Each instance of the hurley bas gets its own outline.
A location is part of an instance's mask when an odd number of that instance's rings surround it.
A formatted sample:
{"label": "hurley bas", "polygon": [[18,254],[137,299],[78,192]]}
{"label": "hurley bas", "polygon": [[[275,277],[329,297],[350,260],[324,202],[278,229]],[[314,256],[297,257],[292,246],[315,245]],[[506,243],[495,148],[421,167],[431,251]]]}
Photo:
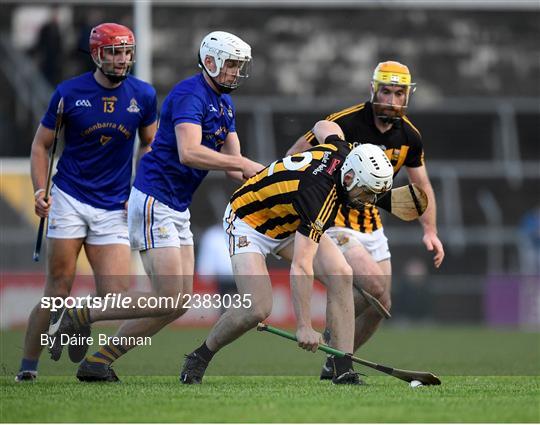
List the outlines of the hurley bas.
{"label": "hurley bas", "polygon": [[[108,344],[136,346],[148,346],[152,345],[151,337],[148,336],[144,337],[133,337],[135,336],[125,337],[108,336],[100,332],[97,336],[97,343],[100,347]],[[85,337],[78,334],[73,335],[65,334],[60,334],[60,344],[65,346],[68,345],[77,346],[88,345],[90,346],[94,344],[95,338],[91,336]],[[57,337],[52,337],[45,333],[41,335],[41,345],[51,347],[55,344]]]}

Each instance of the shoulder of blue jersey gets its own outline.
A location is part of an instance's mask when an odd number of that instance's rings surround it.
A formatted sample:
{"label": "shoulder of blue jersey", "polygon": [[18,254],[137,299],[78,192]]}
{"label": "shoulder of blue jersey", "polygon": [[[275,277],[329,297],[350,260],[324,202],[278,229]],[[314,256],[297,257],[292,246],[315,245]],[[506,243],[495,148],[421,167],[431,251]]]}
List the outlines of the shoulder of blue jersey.
{"label": "shoulder of blue jersey", "polygon": [[142,91],[146,94],[153,96],[157,93],[154,87],[149,83],[136,77],[129,75],[126,81],[127,82],[137,87],[137,90]]}
{"label": "shoulder of blue jersey", "polygon": [[89,78],[92,74],[92,72],[87,72],[67,79],[59,83],[57,87],[58,90],[68,90],[72,88],[77,88],[82,87],[80,86],[90,80],[89,79]]}

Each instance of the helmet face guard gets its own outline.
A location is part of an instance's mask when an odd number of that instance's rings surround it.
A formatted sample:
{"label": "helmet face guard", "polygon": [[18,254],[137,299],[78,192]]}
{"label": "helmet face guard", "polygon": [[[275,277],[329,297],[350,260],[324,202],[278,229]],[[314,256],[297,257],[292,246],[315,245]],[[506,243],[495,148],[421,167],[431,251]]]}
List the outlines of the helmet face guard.
{"label": "helmet face guard", "polygon": [[[228,93],[237,88],[249,77],[251,66],[251,47],[237,36],[226,32],[216,31],[209,34],[203,39],[199,52],[199,65],[207,74],[222,93]],[[206,63],[206,57],[212,57],[215,67],[209,68]]]}
{"label": "helmet face guard", "polygon": [[[124,26],[112,23],[106,23],[93,28],[90,35],[90,50],[92,58],[98,68],[111,82],[116,83],[125,79],[131,70],[135,61],[135,39],[133,34],[130,29]],[[118,68],[122,68],[119,72]]]}
{"label": "helmet face guard", "polygon": [[357,209],[363,207],[367,205],[371,205],[375,204],[378,198],[378,194],[369,189],[367,186],[354,186],[348,192],[348,202],[350,206]]}
{"label": "helmet face guard", "polygon": [[[113,45],[101,47],[98,51],[97,57],[93,60],[99,68],[106,76],[117,77],[124,77],[121,79],[125,79],[131,70],[135,62],[134,58],[135,56],[135,45],[131,44],[123,44],[119,45]],[[119,74],[114,72],[117,64],[125,64],[126,66],[124,70]],[[111,58],[108,61],[107,58]]]}
{"label": "helmet face guard", "polygon": [[[416,89],[416,84],[411,82],[411,76],[408,67],[398,62],[390,61],[380,63],[375,69],[371,84],[371,103],[373,104],[375,115],[384,122],[391,123],[398,121],[406,114],[410,96]],[[405,99],[403,104],[392,104],[379,101],[379,91],[385,86],[400,87],[405,90]]]}
{"label": "helmet face guard", "polygon": [[249,76],[251,69],[251,60],[241,59],[233,55],[226,55],[222,53],[219,56],[220,64],[216,63],[216,71],[212,72],[202,63],[203,70],[212,78],[212,80],[218,87],[222,93],[228,93],[238,88]]}
{"label": "helmet face guard", "polygon": [[383,151],[380,147],[370,144],[363,144],[354,148],[347,156],[341,169],[341,182],[347,193],[349,204],[355,208],[358,208],[366,204],[374,204],[377,200],[377,196],[391,189],[393,182],[393,167]]}

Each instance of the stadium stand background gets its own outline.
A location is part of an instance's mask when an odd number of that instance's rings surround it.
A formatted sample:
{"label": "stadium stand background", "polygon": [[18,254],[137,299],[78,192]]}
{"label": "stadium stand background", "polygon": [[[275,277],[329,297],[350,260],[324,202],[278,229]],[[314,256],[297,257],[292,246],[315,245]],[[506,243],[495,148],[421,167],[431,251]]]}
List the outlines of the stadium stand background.
{"label": "stadium stand background", "polygon": [[[300,8],[254,7],[183,7],[158,4],[153,7],[153,81],[161,100],[176,82],[198,71],[195,64],[199,40],[211,30],[224,29],[238,34],[252,45],[254,58],[252,76],[235,96],[238,112],[238,129],[245,153],[267,164],[284,154],[288,147],[316,121],[329,113],[367,99],[371,71],[379,61],[392,58],[408,64],[418,85],[409,116],[423,133],[428,169],[438,197],[439,230],[448,252],[442,270],[435,272],[421,241],[421,229],[417,223],[401,223],[389,216],[384,219],[391,246],[396,290],[411,269],[427,282],[423,287],[432,297],[431,317],[464,320],[485,320],[485,293],[495,275],[539,275],[540,255],[520,228],[524,215],[540,206],[540,48],[536,40],[540,34],[540,10],[423,8],[351,7]],[[43,264],[31,264],[30,257],[35,231],[27,176],[8,176],[6,171],[20,170],[29,154],[31,140],[41,114],[53,88],[40,77],[28,48],[16,48],[16,24],[21,12],[21,3],[0,5],[0,52],[5,59],[0,69],[0,132],[5,136],[0,146],[0,157],[21,158],[20,162],[2,160],[2,210],[1,270],[13,272],[42,270]],[[75,5],[61,6],[64,56],[62,78],[84,71],[85,56],[76,50],[80,30],[100,21],[118,21],[132,26],[132,5]],[[223,207],[235,185],[212,173],[195,198],[192,213],[196,240],[208,226],[220,220]],[[533,278],[533,294],[539,304],[538,280]],[[283,263],[272,262],[273,267],[284,267]]]}

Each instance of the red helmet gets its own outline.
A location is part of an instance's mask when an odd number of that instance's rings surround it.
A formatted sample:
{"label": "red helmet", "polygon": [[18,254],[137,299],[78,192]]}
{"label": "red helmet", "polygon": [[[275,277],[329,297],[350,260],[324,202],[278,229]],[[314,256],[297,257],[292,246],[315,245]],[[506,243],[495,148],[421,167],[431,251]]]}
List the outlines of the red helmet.
{"label": "red helmet", "polygon": [[[93,60],[96,65],[105,75],[113,77],[125,77],[135,61],[135,38],[133,32],[125,26],[114,23],[103,23],[91,29],[89,43],[90,53]],[[106,49],[110,49],[113,56],[118,49],[131,49],[131,54],[129,60],[126,60],[127,68],[124,73],[120,76],[114,73],[114,70],[105,70],[102,68],[105,63],[113,63],[113,61],[104,61],[104,54]]]}

